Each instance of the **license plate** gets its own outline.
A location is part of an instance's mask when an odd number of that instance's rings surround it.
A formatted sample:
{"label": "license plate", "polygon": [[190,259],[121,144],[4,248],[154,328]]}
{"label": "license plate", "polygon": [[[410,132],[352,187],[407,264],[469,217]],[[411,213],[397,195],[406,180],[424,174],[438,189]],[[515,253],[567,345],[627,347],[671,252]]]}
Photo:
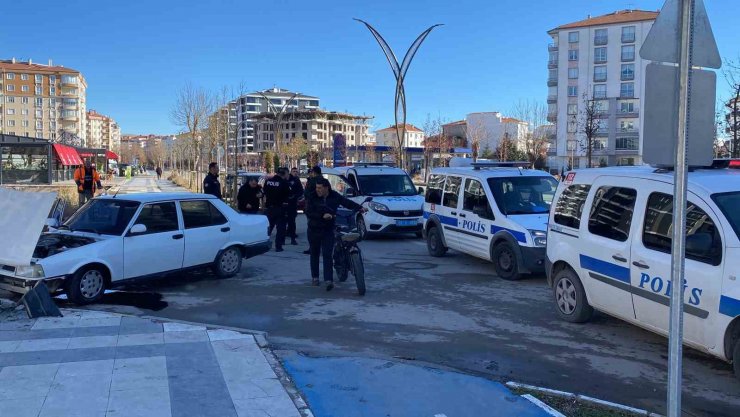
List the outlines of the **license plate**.
{"label": "license plate", "polygon": [[396,225],[399,226],[414,226],[417,224],[417,220],[413,219],[415,220],[396,220]]}

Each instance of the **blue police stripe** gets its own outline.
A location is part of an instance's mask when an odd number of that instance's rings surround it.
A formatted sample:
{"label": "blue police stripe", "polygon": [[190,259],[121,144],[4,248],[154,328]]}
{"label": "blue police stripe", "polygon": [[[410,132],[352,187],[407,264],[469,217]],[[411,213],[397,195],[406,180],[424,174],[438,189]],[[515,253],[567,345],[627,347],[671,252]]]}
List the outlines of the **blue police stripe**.
{"label": "blue police stripe", "polygon": [[600,274],[630,284],[630,269],[594,258],[581,254],[580,257],[580,263],[582,268],[587,269]]}
{"label": "blue police stripe", "polygon": [[723,295],[720,299],[719,308],[719,312],[730,317],[740,316],[740,300],[729,297]]}
{"label": "blue police stripe", "polygon": [[[458,219],[455,217],[445,216],[434,213],[440,220],[441,223],[444,224],[453,226],[457,227],[458,225]],[[427,220],[433,213],[424,211],[423,216]]]}
{"label": "blue police stripe", "polygon": [[500,231],[506,231],[513,235],[516,240],[523,243],[526,243],[526,237],[525,233],[518,231],[498,226],[492,225],[491,226],[491,234],[494,234]]}

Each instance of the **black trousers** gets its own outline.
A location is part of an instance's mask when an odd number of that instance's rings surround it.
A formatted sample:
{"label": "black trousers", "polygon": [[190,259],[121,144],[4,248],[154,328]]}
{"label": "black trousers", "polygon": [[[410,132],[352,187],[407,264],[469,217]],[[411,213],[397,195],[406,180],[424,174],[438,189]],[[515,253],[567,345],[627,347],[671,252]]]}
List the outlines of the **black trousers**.
{"label": "black trousers", "polygon": [[285,209],[282,207],[268,207],[267,210],[267,215],[269,222],[269,227],[271,232],[274,228],[276,230],[275,249],[282,248],[285,242],[286,224],[286,220]]}
{"label": "black trousers", "polygon": [[286,209],[287,232],[286,236],[293,239],[297,238],[296,229],[297,207],[297,205],[289,205]]}
{"label": "black trousers", "polygon": [[334,233],[330,230],[328,231],[313,231],[308,234],[310,257],[310,263],[312,278],[319,278],[319,256],[323,257],[323,273],[324,281],[328,282],[333,281],[333,259]]}

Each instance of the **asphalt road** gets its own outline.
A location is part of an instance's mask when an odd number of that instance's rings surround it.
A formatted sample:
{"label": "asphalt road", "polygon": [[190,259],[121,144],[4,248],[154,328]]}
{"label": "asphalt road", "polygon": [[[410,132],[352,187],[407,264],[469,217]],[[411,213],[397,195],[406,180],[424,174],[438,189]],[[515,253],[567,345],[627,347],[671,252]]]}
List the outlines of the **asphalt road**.
{"label": "asphalt road", "polygon": [[[311,286],[304,240],[281,253],[271,252],[245,262],[240,275],[220,281],[205,273],[194,273],[130,287],[126,291],[107,295],[103,304],[91,308],[150,315],[266,331],[279,356],[299,352],[311,356],[349,356],[398,360],[452,369],[501,381],[510,380],[566,390],[664,413],[667,339],[599,313],[590,323],[580,325],[562,322],[556,318],[550,291],[543,276],[510,283],[496,277],[489,262],[452,252],[440,259],[430,257],[422,240],[410,237],[362,241],[368,287],[367,295],[360,298],[350,280],[331,292]],[[683,405],[687,416],[740,416],[740,383],[734,377],[729,364],[686,348],[685,352]],[[299,234],[305,228],[299,223]]]}

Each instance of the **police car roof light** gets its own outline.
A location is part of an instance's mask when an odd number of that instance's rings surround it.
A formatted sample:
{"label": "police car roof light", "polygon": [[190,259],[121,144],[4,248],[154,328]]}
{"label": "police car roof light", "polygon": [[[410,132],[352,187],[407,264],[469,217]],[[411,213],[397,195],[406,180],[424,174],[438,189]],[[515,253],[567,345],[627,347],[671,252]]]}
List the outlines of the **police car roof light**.
{"label": "police car roof light", "polygon": [[395,167],[395,163],[385,162],[356,162],[351,166],[358,167]]}
{"label": "police car roof light", "polygon": [[505,161],[503,162],[475,162],[470,165],[475,169],[473,170],[479,170],[482,168],[513,167],[518,168],[530,168],[530,163],[526,161]]}

